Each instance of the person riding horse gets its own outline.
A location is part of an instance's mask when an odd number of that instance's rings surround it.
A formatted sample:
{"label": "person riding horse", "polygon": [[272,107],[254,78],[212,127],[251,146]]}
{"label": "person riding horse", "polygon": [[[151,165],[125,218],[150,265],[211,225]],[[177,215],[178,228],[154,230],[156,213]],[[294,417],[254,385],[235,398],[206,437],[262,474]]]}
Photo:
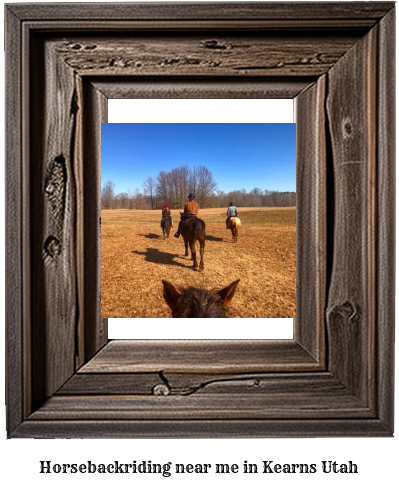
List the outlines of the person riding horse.
{"label": "person riding horse", "polygon": [[228,228],[228,224],[231,218],[234,217],[238,217],[238,211],[233,202],[230,202],[229,207],[227,211],[226,228],[227,230]]}
{"label": "person riding horse", "polygon": [[165,219],[170,219],[172,228],[173,226],[173,218],[172,218],[170,209],[169,209],[167,204],[165,204],[162,209],[162,213],[161,226],[162,228],[162,221]]}
{"label": "person riding horse", "polygon": [[181,230],[181,226],[182,222],[183,222],[190,218],[197,218],[197,217],[199,210],[199,205],[194,201],[195,197],[195,194],[191,193],[187,196],[189,201],[185,204],[183,213],[181,213],[181,219],[179,223],[178,230],[175,234],[174,237],[179,238]]}

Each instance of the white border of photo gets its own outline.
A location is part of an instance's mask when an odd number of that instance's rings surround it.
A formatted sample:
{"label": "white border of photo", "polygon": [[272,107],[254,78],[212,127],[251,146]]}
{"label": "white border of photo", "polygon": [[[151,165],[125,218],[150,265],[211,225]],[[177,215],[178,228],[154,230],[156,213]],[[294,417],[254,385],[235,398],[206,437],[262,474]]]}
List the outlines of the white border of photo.
{"label": "white border of photo", "polygon": [[[235,100],[219,99],[116,99],[108,101],[108,123],[210,123],[279,123],[293,123],[294,111],[294,104],[292,99],[241,99]],[[192,324],[190,319],[156,318],[108,318],[108,339],[252,339],[293,339],[293,318],[262,318],[222,319],[218,327],[213,323],[214,319],[199,318]]]}

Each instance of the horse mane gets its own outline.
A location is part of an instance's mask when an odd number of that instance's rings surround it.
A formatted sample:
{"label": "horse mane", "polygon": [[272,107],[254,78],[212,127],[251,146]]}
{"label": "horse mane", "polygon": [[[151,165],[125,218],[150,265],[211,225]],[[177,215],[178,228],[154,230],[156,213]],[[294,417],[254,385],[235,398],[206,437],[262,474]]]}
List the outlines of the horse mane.
{"label": "horse mane", "polygon": [[177,288],[168,281],[163,280],[164,290],[164,297],[172,312],[172,317],[177,318],[224,318],[228,317],[227,306],[232,299],[239,280],[235,281],[225,288],[218,290],[217,289],[207,290],[200,288],[196,288],[191,286],[183,289]]}
{"label": "horse mane", "polygon": [[216,290],[208,291],[201,289],[197,289],[193,287],[189,287],[183,292],[178,306],[173,310],[173,317],[186,318],[200,317],[207,318],[221,318],[226,317],[226,313],[227,311],[224,306],[221,306],[221,300]]}

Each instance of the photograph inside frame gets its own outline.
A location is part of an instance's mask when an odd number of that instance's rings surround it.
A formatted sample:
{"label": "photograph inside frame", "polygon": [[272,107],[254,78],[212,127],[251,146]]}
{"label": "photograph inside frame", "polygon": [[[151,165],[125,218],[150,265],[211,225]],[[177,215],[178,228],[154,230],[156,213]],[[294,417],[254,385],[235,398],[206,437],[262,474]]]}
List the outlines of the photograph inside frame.
{"label": "photograph inside frame", "polygon": [[101,142],[101,317],[108,318],[250,318],[291,319],[296,317],[296,127],[293,123],[102,123]]}

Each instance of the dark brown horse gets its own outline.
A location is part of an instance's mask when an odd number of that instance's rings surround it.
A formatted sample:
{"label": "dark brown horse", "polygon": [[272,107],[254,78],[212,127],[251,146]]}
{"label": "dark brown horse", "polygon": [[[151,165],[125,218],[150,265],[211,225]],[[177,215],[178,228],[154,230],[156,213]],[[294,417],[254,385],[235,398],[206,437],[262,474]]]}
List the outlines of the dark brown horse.
{"label": "dark brown horse", "polygon": [[198,240],[200,247],[200,257],[199,270],[203,272],[204,266],[204,260],[203,262],[206,235],[205,230],[205,222],[198,218],[190,218],[180,223],[180,232],[183,237],[185,246],[185,256],[188,256],[188,246],[190,246],[191,254],[191,260],[193,260],[193,267],[197,269],[198,265],[196,254],[196,241]]}
{"label": "dark brown horse", "polygon": [[204,289],[199,289],[192,287],[181,289],[177,288],[172,284],[166,280],[162,280],[163,284],[163,293],[165,300],[172,312],[172,316],[175,318],[224,318],[228,317],[228,312],[227,307],[230,303],[234,295],[239,280],[234,281],[228,286],[222,289],[208,291]]}
{"label": "dark brown horse", "polygon": [[237,242],[238,240],[238,230],[241,225],[241,220],[237,217],[231,217],[227,225],[227,229],[229,229],[231,230],[233,242]]}
{"label": "dark brown horse", "polygon": [[170,218],[163,218],[161,221],[161,226],[163,233],[164,239],[169,237],[171,225],[171,221]]}

